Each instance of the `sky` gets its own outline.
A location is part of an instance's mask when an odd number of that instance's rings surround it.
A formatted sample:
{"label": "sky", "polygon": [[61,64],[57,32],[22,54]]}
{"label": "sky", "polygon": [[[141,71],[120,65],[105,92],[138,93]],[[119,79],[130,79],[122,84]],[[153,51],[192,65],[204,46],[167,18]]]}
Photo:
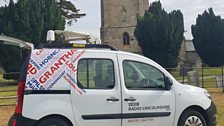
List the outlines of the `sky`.
{"label": "sky", "polygon": [[81,32],[88,33],[95,36],[99,39],[100,39],[100,34],[101,18],[100,1],[101,0],[69,0],[75,4],[76,8],[80,9],[80,13],[86,13],[86,16],[85,16],[81,18],[71,26],[66,25],[66,30],[71,31],[76,31]]}
{"label": "sky", "polygon": [[[185,32],[186,30],[185,37],[187,39],[192,39],[191,30],[191,25],[196,23],[196,19],[198,15],[198,14],[202,14],[205,10],[208,10],[208,8],[212,7],[216,15],[221,15],[223,19],[224,17],[224,0],[160,0],[164,9],[168,12],[179,9],[183,13],[184,17]],[[100,0],[72,0],[70,1],[74,2],[77,8],[81,9],[81,12],[83,12],[87,14],[85,18],[79,19],[77,23],[70,27],[66,27],[67,30],[71,30],[84,32],[92,34],[98,37],[100,36],[100,27],[101,23],[100,14]],[[150,2],[157,1],[155,0],[150,0]]]}
{"label": "sky", "polygon": [[[206,10],[211,7],[213,8],[214,12],[217,15],[221,15],[223,19],[224,17],[224,0],[160,0],[164,9],[168,12],[179,9],[183,13],[184,17],[185,31],[186,31],[185,36],[186,39],[192,39],[191,30],[191,25],[196,23],[196,17],[200,14],[201,14]],[[66,26],[66,30],[73,31],[77,31],[91,34],[100,38],[100,27],[101,23],[100,0],[69,0],[72,1],[78,9],[80,9],[81,14],[82,13],[86,13],[86,16],[80,19],[75,23],[74,22],[72,26]],[[5,0],[0,0],[0,5],[2,5],[4,1]],[[157,0],[148,0],[152,2]]]}
{"label": "sky", "polygon": [[212,7],[215,14],[218,15],[222,16],[223,19],[224,17],[224,0],[160,0],[165,10],[169,12],[176,9],[181,10],[184,16],[184,23],[186,32],[185,34],[185,38],[188,39],[192,39],[191,30],[191,26],[192,24],[196,24],[196,19],[198,15],[198,14],[202,14],[205,10],[208,10],[208,8]]}

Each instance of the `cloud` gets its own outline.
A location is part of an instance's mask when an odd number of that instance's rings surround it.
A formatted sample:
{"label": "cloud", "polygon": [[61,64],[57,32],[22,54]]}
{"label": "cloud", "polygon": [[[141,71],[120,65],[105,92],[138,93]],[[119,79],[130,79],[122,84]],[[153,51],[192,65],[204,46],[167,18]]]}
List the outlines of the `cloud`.
{"label": "cloud", "polygon": [[7,4],[4,0],[0,0],[0,6],[5,6],[3,5]]}

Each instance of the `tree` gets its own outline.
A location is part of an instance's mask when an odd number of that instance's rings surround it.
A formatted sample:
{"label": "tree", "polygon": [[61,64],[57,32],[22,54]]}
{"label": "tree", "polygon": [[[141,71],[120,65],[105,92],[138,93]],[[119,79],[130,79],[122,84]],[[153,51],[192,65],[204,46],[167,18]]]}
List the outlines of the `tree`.
{"label": "tree", "polygon": [[78,9],[69,1],[63,0],[19,0],[15,4],[13,0],[9,0],[9,5],[4,7],[0,7],[0,24],[1,22],[0,34],[3,33],[6,35],[17,38],[34,43],[35,46],[42,42],[45,42],[47,30],[64,30],[65,26],[65,24],[66,20],[70,26],[74,20],[75,21],[83,16],[85,16],[85,14],[80,14]]}
{"label": "tree", "polygon": [[148,10],[146,11],[144,16],[138,18],[137,25],[134,33],[139,43],[139,45],[142,49],[143,53],[143,55],[154,60],[164,67],[168,68],[169,67],[174,67],[177,65],[179,52],[180,50],[181,44],[183,40],[184,27],[183,20],[183,16],[181,12],[179,10],[168,13],[163,9],[161,4],[159,0],[158,2],[153,2],[150,6]]}
{"label": "tree", "polygon": [[192,28],[193,41],[195,48],[199,55],[202,59],[204,63],[208,64],[208,65],[213,67],[218,66],[220,66],[224,64],[224,59],[221,57],[224,57],[224,21],[220,16],[216,16],[213,11],[211,7],[208,11],[203,11],[205,12],[201,15],[198,15],[197,20],[195,25],[192,25],[191,30]]}
{"label": "tree", "polygon": [[[25,41],[32,42],[36,46],[41,43],[45,42],[46,36],[48,30],[64,30],[66,21],[66,19],[70,25],[74,19],[75,20],[81,17],[86,15],[84,14],[80,14],[78,9],[70,2],[65,0],[18,0],[15,4],[13,0],[9,0],[9,6],[0,7],[0,34],[2,34],[13,37],[18,38]],[[2,45],[0,45],[0,64],[6,72],[12,72],[19,71],[19,67],[21,66],[21,61],[17,58],[21,58],[21,49]]]}
{"label": "tree", "polygon": [[79,18],[80,18],[86,15],[87,14],[81,13],[79,13],[80,10],[75,7],[70,1],[62,0],[61,0],[58,2],[59,8],[60,6],[60,11],[63,16],[67,21],[68,24],[71,25],[72,25],[73,20],[74,21],[76,22],[78,17]]}

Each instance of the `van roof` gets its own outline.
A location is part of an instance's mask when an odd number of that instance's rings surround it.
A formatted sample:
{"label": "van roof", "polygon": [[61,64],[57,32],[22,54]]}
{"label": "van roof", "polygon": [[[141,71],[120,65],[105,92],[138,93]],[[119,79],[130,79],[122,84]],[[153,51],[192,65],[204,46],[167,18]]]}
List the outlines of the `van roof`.
{"label": "van roof", "polygon": [[66,43],[44,43],[40,44],[37,48],[38,49],[46,48],[50,49],[54,48],[65,49],[73,48],[80,49],[109,49],[113,51],[118,51],[117,49],[109,45],[97,44],[76,44],[72,43],[74,44]]}
{"label": "van roof", "polygon": [[47,49],[51,50],[58,49],[62,50],[71,49],[86,49],[86,51],[91,52],[112,53],[122,54],[126,55],[130,55],[146,59],[149,59],[141,55],[129,52],[118,50],[115,48],[109,45],[95,44],[62,44],[56,43],[58,44],[54,44],[50,43],[52,44],[42,44],[38,46],[38,47],[34,49],[34,53],[36,50],[43,49]]}
{"label": "van roof", "polygon": [[102,49],[104,53],[110,52],[111,53],[117,53],[122,54],[131,55],[147,59],[149,59],[141,55],[133,53],[122,51],[119,50],[109,45],[101,44],[83,44],[67,43],[42,43],[34,50],[43,49],[87,49],[88,51],[97,52],[102,52]]}

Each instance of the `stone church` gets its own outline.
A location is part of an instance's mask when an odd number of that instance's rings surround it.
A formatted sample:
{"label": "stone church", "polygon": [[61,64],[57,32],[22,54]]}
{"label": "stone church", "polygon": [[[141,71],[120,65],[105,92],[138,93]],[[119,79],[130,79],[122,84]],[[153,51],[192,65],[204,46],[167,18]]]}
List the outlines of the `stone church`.
{"label": "stone church", "polygon": [[137,17],[139,16],[143,16],[146,10],[148,9],[149,5],[149,1],[147,0],[101,0],[101,38],[102,44],[108,44],[120,50],[136,53],[141,53],[141,49],[138,45],[138,43],[134,35],[134,31],[136,27],[137,21]]}

